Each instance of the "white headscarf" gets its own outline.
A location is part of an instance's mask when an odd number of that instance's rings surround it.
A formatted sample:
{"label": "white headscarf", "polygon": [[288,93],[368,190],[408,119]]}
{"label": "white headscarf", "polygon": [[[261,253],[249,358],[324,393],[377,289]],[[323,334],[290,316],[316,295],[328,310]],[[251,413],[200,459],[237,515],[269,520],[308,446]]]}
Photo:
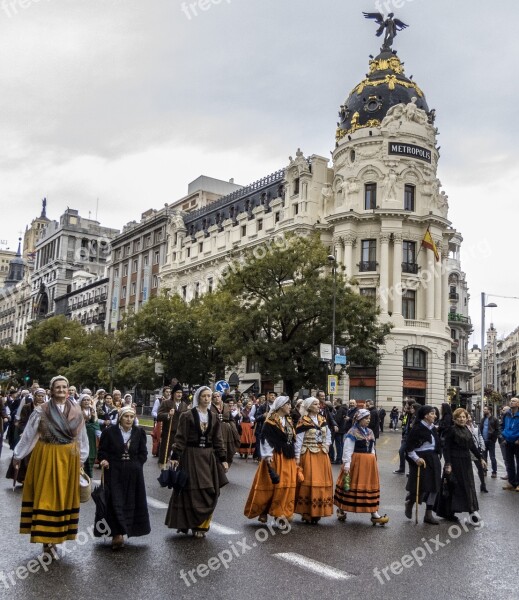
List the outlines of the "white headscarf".
{"label": "white headscarf", "polygon": [[354,420],[356,423],[363,419],[364,418],[370,416],[370,411],[362,408],[357,411],[354,416]]}
{"label": "white headscarf", "polygon": [[122,407],[119,412],[119,420],[121,419],[124,414],[131,413],[134,415],[136,415],[136,410],[130,405],[126,405]]}
{"label": "white headscarf", "polygon": [[303,401],[302,405],[299,409],[300,414],[304,417],[308,414],[308,409],[311,405],[313,402],[317,400],[317,398],[310,396]]}
{"label": "white headscarf", "polygon": [[206,390],[213,391],[207,386],[200,386],[196,391],[193,398],[192,407],[194,408],[198,406],[199,401],[199,397],[202,392]]}
{"label": "white headscarf", "polygon": [[268,416],[272,415],[273,413],[286,404],[290,402],[290,398],[287,396],[278,396],[273,403],[269,411]]}

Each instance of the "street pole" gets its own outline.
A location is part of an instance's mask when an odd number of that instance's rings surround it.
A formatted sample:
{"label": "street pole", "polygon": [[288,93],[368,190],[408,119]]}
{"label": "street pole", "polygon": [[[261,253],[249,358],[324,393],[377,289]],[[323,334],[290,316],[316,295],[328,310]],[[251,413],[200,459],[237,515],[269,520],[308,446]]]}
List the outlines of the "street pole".
{"label": "street pole", "polygon": [[[332,265],[333,283],[333,290],[332,313],[332,337],[331,341],[332,349],[331,365],[330,366],[332,375],[336,374],[335,373],[335,340],[336,318],[336,292],[337,270],[336,258],[335,255],[329,255],[328,259]],[[333,394],[330,394],[330,398],[333,404]]]}
{"label": "street pole", "polygon": [[485,394],[485,294],[483,291],[481,294],[481,389],[480,412],[480,422],[482,413],[483,415],[483,410]]}

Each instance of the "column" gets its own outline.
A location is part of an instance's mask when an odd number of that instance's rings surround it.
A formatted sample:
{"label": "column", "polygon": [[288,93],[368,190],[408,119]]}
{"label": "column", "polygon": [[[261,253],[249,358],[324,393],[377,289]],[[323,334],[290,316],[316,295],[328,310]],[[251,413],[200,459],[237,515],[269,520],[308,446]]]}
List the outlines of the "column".
{"label": "column", "polygon": [[341,238],[337,238],[334,242],[336,261],[338,266],[340,266],[343,264],[344,256],[343,242]]}
{"label": "column", "polygon": [[355,242],[356,238],[353,234],[349,234],[343,237],[344,247],[344,265],[346,270],[345,272],[347,277],[350,278],[353,276],[353,246]]}
{"label": "column", "polygon": [[442,320],[446,324],[448,324],[448,317],[449,309],[448,294],[449,290],[448,279],[448,256],[442,256],[442,273],[441,277],[442,299]]}
{"label": "column", "polygon": [[442,275],[441,271],[442,261],[442,246],[438,242],[437,248],[439,255],[439,260],[435,262],[435,283],[434,314],[434,319],[440,320],[442,316],[442,295],[445,293],[443,289],[442,282]]}
{"label": "column", "polygon": [[393,233],[393,241],[394,245],[393,252],[393,278],[392,287],[393,309],[393,315],[401,315],[402,311],[402,287],[401,283],[402,275],[402,233]]}
{"label": "column", "polygon": [[435,267],[434,263],[435,259],[433,250],[426,249],[427,257],[427,270],[423,280],[426,294],[426,308],[425,319],[429,321],[434,319],[435,279]]}
{"label": "column", "polygon": [[380,236],[380,273],[380,287],[379,289],[380,305],[381,314],[385,315],[388,311],[389,281],[389,233],[381,233]]}

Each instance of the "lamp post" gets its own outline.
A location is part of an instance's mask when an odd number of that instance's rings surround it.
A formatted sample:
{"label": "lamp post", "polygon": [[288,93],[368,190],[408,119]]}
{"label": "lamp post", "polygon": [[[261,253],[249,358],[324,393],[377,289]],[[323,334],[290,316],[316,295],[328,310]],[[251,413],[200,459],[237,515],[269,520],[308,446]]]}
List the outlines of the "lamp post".
{"label": "lamp post", "polygon": [[[328,255],[328,259],[332,267],[333,283],[333,289],[332,312],[332,335],[331,339],[332,351],[331,365],[330,366],[332,376],[335,372],[335,340],[336,318],[336,294],[337,272],[337,266],[336,259],[335,255]],[[330,394],[332,400],[333,402],[333,394]]]}
{"label": "lamp post", "polygon": [[485,389],[486,377],[485,368],[486,370],[485,361],[485,308],[496,308],[498,305],[492,302],[487,304],[486,301],[486,295],[483,291],[481,294],[481,395],[480,416],[480,420],[483,414],[483,410],[485,399]]}

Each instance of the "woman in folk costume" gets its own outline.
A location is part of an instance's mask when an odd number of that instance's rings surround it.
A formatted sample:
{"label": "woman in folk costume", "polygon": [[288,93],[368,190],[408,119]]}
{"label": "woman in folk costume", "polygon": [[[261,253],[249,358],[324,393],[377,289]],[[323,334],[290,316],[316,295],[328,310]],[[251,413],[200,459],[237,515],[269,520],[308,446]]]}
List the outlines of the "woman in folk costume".
{"label": "woman in folk costume", "polygon": [[[408,492],[405,504],[405,514],[406,518],[412,518],[412,509],[418,495],[418,503],[426,502],[426,508],[424,522],[433,525],[437,525],[438,521],[433,514],[433,510],[441,484],[441,465],[440,461],[441,445],[440,438],[435,428],[436,414],[434,407],[428,405],[420,407],[413,425],[407,436],[405,450],[410,468],[409,477],[406,488]],[[417,495],[418,478],[418,471],[420,467],[420,481]]]}
{"label": "woman in folk costume", "polygon": [[249,400],[241,412],[240,423],[241,430],[240,445],[240,454],[243,459],[254,454],[256,441],[254,429],[254,417],[250,415],[254,404]]}
{"label": "woman in folk costume", "polygon": [[[259,465],[247,500],[244,512],[245,516],[249,518],[258,517],[259,522],[266,523],[269,515],[278,518],[283,517],[290,521],[294,514],[297,471],[294,446],[295,438],[295,431],[289,415],[291,410],[290,398],[286,396],[279,396],[273,403],[263,426],[261,434],[261,453],[262,459]],[[279,482],[274,484],[273,479],[279,478]]]}
{"label": "woman in folk costume", "polygon": [[336,485],[334,499],[334,504],[338,507],[337,516],[340,521],[346,521],[346,512],[361,513],[371,513],[371,521],[373,525],[384,525],[390,520],[386,515],[382,516],[379,514],[380,486],[378,468],[375,450],[375,438],[372,430],[368,428],[370,417],[370,411],[366,409],[361,409],[356,412],[353,425],[346,435],[344,440],[343,463]]}
{"label": "woman in folk costume", "polygon": [[224,404],[220,392],[212,392],[212,402],[210,410],[221,423],[222,436],[224,445],[226,449],[226,462],[230,465],[232,464],[234,455],[240,448],[240,436],[237,429],[235,420],[232,418],[231,409],[228,404]]}
{"label": "woman in folk costume", "polygon": [[211,402],[211,389],[205,385],[197,389],[193,399],[193,409],[181,413],[176,435],[173,444],[171,465],[175,467],[180,466],[188,475],[187,483],[183,490],[174,490],[170,500],[165,523],[170,528],[176,528],[178,533],[187,533],[190,529],[195,537],[202,538],[209,529],[211,520],[220,494],[220,488],[228,483],[226,475],[228,468],[225,448],[223,443],[220,420],[209,409]]}
{"label": "woman in folk costume", "polygon": [[89,446],[83,415],[80,407],[68,399],[68,380],[62,376],[57,376],[50,381],[50,401],[36,408],[29,419],[22,436],[14,451],[15,466],[32,451],[23,489],[20,530],[21,534],[29,534],[32,543],[43,543],[44,551],[51,552],[53,545],[76,538],[78,527],[80,502],[79,483],[80,465],[88,458]]}
{"label": "woman in folk costume", "polygon": [[328,451],[331,441],[331,434],[325,418],[319,414],[320,407],[319,400],[312,396],[303,401],[299,410],[302,416],[297,425],[296,430],[295,452],[296,464],[301,467],[304,479],[298,487],[296,494],[295,512],[302,515],[302,520],[307,523],[317,524],[321,517],[331,516],[333,512],[333,479]]}
{"label": "woman in folk costume", "polygon": [[83,392],[79,398],[79,402],[85,421],[86,430],[89,443],[89,455],[83,466],[86,474],[91,478],[93,475],[93,466],[97,456],[97,436],[100,431],[100,427],[98,420],[95,401],[89,394]]}
{"label": "woman in folk costume", "polygon": [[121,548],[124,544],[123,536],[134,537],[150,534],[150,524],[147,503],[143,470],[143,466],[147,459],[146,431],[135,423],[136,412],[132,405],[122,406],[120,411],[118,425],[106,429],[101,435],[98,454],[100,465],[104,470],[104,484],[108,491],[107,513],[106,518],[112,538],[112,549]]}

